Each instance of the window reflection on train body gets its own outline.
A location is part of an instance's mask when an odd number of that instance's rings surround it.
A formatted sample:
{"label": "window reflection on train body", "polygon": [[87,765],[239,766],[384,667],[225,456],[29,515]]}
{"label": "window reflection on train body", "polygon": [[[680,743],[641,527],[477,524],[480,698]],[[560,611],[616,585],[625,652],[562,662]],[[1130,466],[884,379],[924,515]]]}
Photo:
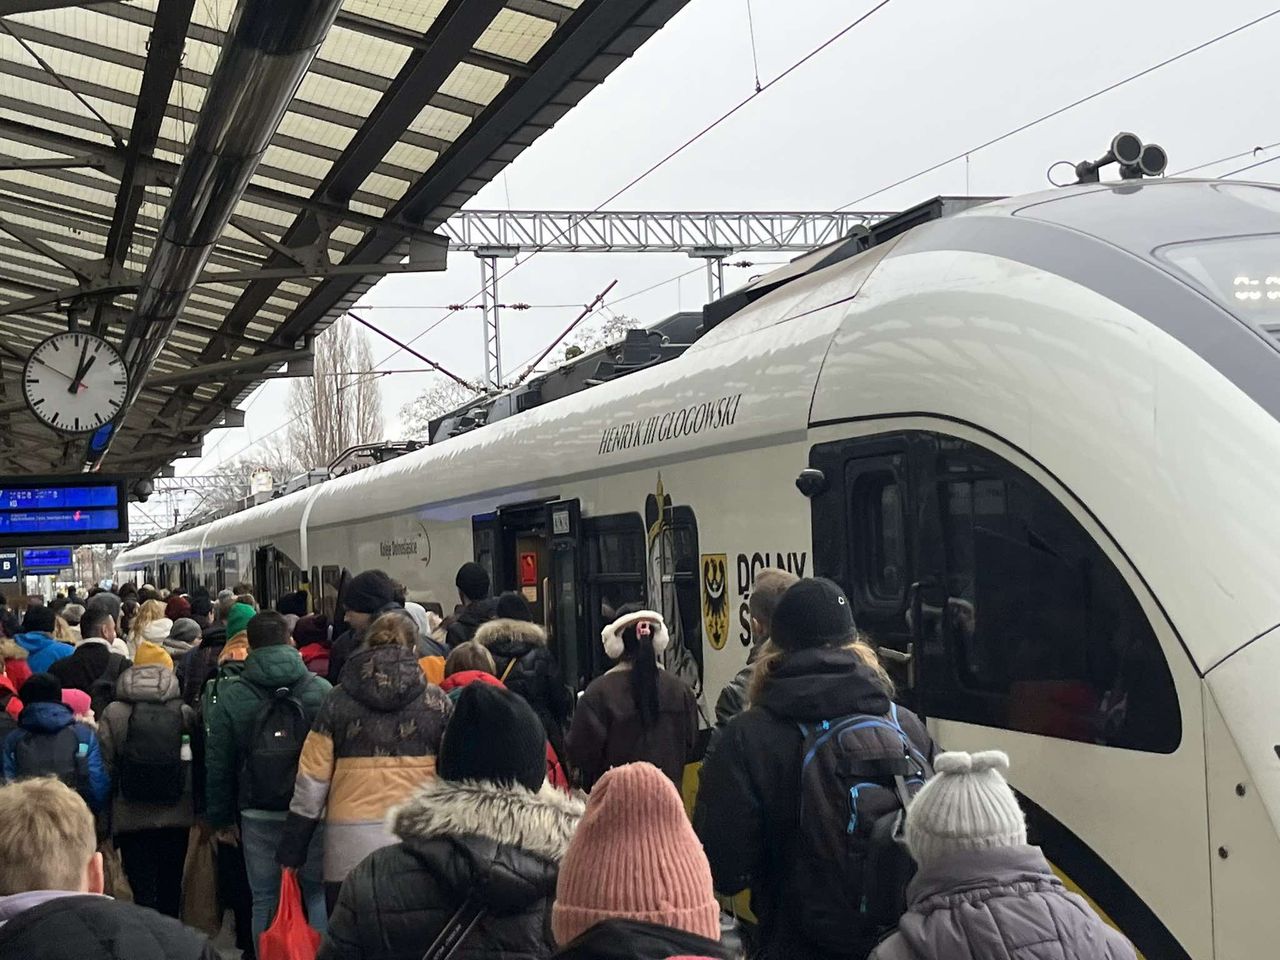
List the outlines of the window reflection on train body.
{"label": "window reflection on train body", "polygon": [[[1173,752],[1182,736],[1176,693],[1165,657],[1140,605],[1116,568],[1068,511],[1021,470],[966,442],[940,438],[936,462],[913,491],[919,510],[918,564],[913,576],[920,584],[918,637],[925,710],[932,716],[1067,739],[1156,752]],[[865,514],[859,527],[879,535],[871,550],[878,556],[860,568],[882,582],[862,584],[867,596],[885,595],[883,577],[905,554],[899,540],[899,525],[883,516],[893,497],[856,495],[855,507]]]}

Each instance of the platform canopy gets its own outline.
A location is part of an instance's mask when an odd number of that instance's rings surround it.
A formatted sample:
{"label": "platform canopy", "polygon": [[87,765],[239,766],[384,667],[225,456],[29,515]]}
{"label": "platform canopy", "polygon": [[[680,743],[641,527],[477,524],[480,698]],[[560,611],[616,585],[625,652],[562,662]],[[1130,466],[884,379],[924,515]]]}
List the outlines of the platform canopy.
{"label": "platform canopy", "polygon": [[[146,476],[199,446],[206,431],[239,422],[236,407],[266,377],[307,372],[310,340],[386,273],[443,268],[447,241],[434,230],[575,105],[682,7],[686,0],[343,0],[315,55],[246,184],[179,311],[160,326],[143,302],[151,277],[163,274],[184,241],[171,239],[201,211],[188,209],[196,172],[179,179],[215,122],[209,112],[268,110],[251,71],[235,89],[216,73],[229,45],[276,17],[326,7],[324,0],[151,0],[86,4],[52,0],[0,0],[0,474],[77,472],[87,464],[85,437],[62,436],[41,424],[23,401],[21,377],[27,355],[42,338],[70,328],[98,333],[122,349],[138,386],[107,455],[91,465],[116,473]],[[216,182],[208,193],[215,201],[240,185]],[[151,338],[150,350],[128,351]]]}

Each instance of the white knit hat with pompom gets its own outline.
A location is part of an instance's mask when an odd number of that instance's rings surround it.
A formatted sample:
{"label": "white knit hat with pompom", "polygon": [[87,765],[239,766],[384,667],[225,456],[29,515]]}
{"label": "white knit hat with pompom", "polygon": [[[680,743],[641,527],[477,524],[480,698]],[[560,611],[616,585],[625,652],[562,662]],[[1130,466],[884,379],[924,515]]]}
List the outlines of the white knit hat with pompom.
{"label": "white knit hat with pompom", "polygon": [[1027,841],[1025,818],[1014,794],[1003,776],[1009,768],[1009,757],[999,750],[975,753],[953,752],[939,754],[934,761],[935,774],[910,804],[906,820],[906,842],[914,858],[922,866],[955,853],[998,847],[1024,845]]}

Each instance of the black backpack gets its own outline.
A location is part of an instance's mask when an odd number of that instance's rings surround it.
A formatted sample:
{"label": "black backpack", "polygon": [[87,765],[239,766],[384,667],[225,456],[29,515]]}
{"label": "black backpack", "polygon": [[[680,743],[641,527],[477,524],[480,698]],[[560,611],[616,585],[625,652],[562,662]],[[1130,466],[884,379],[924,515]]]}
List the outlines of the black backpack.
{"label": "black backpack", "polygon": [[173,805],[183,797],[186,779],[186,768],[181,758],[183,719],[180,700],[164,703],[144,702],[134,704],[121,754],[119,774],[120,794],[129,801]]}
{"label": "black backpack", "polygon": [[[290,687],[280,687],[268,693],[256,712],[244,750],[239,786],[239,808],[287,812],[292,798],[300,753],[311,726],[299,698],[301,690],[315,679],[309,672]],[[262,688],[249,684],[262,694]]]}
{"label": "black backpack", "polygon": [[901,836],[906,806],[933,771],[927,758],[915,747],[899,723],[896,704],[887,716],[856,715],[799,726],[804,737],[801,765],[799,823],[787,887],[797,926],[812,943],[838,956],[865,956],[882,935],[895,927],[906,908],[906,887],[916,868]]}
{"label": "black backpack", "polygon": [[131,665],[131,661],[119,654],[111,653],[104,673],[90,684],[87,692],[90,696],[91,706],[96,718],[101,718],[106,707],[115,700],[118,677]]}
{"label": "black backpack", "polygon": [[16,779],[53,775],[86,798],[89,794],[88,745],[81,742],[74,725],[69,725],[53,733],[23,730],[16,735],[13,750]]}

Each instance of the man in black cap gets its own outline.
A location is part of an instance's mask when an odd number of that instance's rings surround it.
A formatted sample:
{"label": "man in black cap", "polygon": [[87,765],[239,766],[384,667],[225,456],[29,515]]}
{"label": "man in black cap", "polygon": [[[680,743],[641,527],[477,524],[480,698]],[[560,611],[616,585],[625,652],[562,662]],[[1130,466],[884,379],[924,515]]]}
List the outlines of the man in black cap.
{"label": "man in black cap", "polygon": [[[858,638],[851,604],[839,586],[828,579],[802,579],[785,591],[772,616],[771,648],[760,657],[748,709],[732,719],[703,767],[693,822],[709,859],[717,891],[728,896],[750,888],[752,909],[759,919],[761,957],[851,958],[866,955],[877,941],[876,932],[864,929],[857,910],[848,906],[862,900],[835,884],[813,891],[813,871],[800,854],[811,835],[845,837],[850,819],[849,800],[817,810],[806,804],[804,821],[799,818],[805,753],[811,731],[832,729],[844,718],[882,718],[897,750],[907,746],[930,763],[935,749],[924,724],[907,709],[891,705],[892,684],[872,649]],[[845,945],[838,954],[826,948],[831,938],[813,939],[814,925],[805,921],[816,914],[849,920],[839,939]],[[867,764],[861,739],[841,737],[827,743],[842,752],[840,764]]]}
{"label": "man in black cap", "polygon": [[339,599],[345,610],[344,620],[349,629],[334,639],[330,655],[329,682],[336,685],[339,681],[341,671],[347,659],[361,644],[370,624],[385,612],[397,609],[403,609],[398,586],[385,571],[375,569],[359,573],[348,582]]}
{"label": "man in black cap", "polygon": [[448,627],[446,640],[450,649],[473,639],[480,626],[495,617],[495,601],[490,598],[491,583],[488,572],[479,563],[467,562],[460,567],[455,579],[461,605],[452,624]]}

